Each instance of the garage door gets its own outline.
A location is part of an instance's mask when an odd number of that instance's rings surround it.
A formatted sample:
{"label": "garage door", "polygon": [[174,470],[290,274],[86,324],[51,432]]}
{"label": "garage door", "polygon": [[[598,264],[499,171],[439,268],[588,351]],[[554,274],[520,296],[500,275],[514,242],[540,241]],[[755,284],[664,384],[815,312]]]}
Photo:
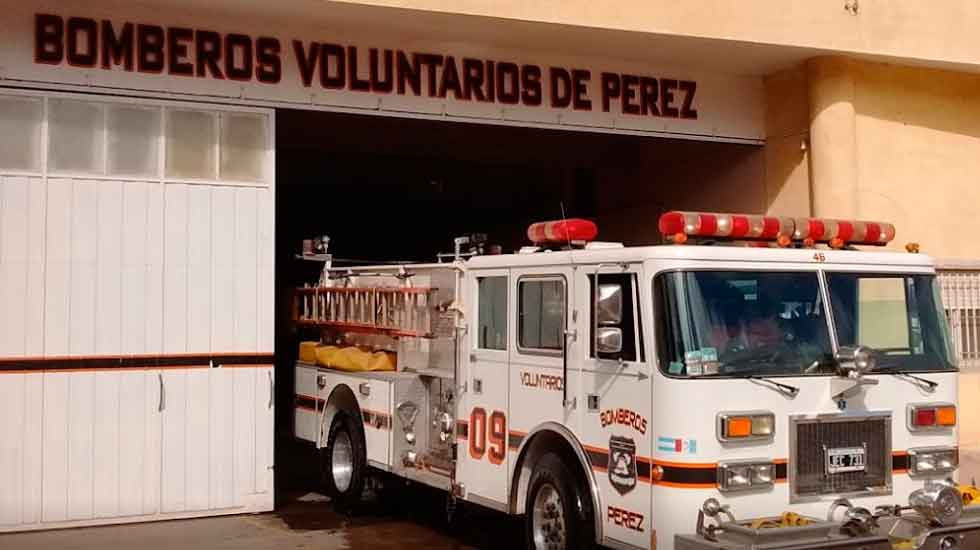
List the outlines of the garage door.
{"label": "garage door", "polygon": [[266,110],[227,108],[185,103],[142,101],[83,95],[0,90],[0,489],[0,531],[269,510],[273,503],[273,260],[274,202],[273,113]]}

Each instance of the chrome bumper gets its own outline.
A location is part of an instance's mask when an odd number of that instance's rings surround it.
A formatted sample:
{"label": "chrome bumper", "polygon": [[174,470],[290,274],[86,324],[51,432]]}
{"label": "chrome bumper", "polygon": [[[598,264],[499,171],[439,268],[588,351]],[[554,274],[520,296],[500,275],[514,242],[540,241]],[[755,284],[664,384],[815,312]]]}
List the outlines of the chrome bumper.
{"label": "chrome bumper", "polygon": [[840,532],[839,524],[820,521],[807,526],[795,527],[752,529],[740,523],[721,523],[718,530],[712,534],[676,535],[674,550],[818,550],[822,549],[845,550],[893,550],[888,536],[874,535],[855,537]]}
{"label": "chrome bumper", "polygon": [[[817,550],[822,549],[845,550],[890,550],[910,547],[900,545],[901,539],[891,539],[888,535],[891,523],[883,522],[878,533],[864,536],[850,536],[840,531],[840,524],[820,522],[811,526],[768,529],[751,529],[740,524],[721,523],[722,528],[711,537],[700,535],[676,535],[675,540],[675,550]],[[977,510],[965,511],[960,521],[954,526],[929,528],[923,531],[920,545],[911,547],[917,550],[980,550],[980,506],[976,506]]]}

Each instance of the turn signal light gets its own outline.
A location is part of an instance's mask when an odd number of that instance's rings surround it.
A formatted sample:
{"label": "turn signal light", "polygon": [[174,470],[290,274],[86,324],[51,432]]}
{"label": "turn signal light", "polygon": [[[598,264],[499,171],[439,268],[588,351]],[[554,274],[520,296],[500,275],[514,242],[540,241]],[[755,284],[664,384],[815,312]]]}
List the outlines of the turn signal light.
{"label": "turn signal light", "polygon": [[735,417],[727,420],[727,435],[730,437],[746,437],[752,435],[752,422],[750,418],[742,417]]}
{"label": "turn signal light", "polygon": [[957,415],[955,405],[949,404],[941,403],[939,404],[929,404],[909,405],[908,421],[910,430],[915,431],[948,428],[956,425]]}
{"label": "turn signal light", "polygon": [[956,423],[956,408],[951,406],[949,407],[941,407],[936,410],[937,424],[941,426],[954,426]]}
{"label": "turn signal light", "polygon": [[740,441],[762,439],[772,439],[774,432],[774,416],[772,412],[762,411],[758,412],[738,413],[719,413],[717,420],[717,436],[720,441]]}

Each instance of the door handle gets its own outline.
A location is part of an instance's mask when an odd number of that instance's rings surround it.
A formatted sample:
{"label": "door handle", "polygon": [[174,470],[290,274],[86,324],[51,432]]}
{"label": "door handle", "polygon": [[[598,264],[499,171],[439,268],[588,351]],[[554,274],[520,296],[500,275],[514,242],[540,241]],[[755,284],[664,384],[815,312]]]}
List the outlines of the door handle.
{"label": "door handle", "polygon": [[274,402],[274,383],[272,371],[271,369],[267,371],[269,382],[269,399],[267,408],[272,409]]}
{"label": "door handle", "polygon": [[162,373],[158,373],[159,385],[159,391],[158,412],[162,412],[165,408],[165,387],[164,382],[162,377]]}

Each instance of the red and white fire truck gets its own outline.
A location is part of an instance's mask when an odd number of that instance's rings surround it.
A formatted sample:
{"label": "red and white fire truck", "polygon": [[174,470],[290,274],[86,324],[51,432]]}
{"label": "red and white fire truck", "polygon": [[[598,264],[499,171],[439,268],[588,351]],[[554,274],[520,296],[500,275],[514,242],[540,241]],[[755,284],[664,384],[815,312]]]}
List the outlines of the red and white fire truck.
{"label": "red and white fire truck", "polygon": [[659,220],[666,245],[633,247],[595,241],[597,229],[590,221],[574,219],[532,225],[527,232],[532,244],[513,254],[483,254],[463,237],[445,263],[324,268],[319,283],[297,290],[296,321],[319,337],[304,344],[296,370],[295,434],[319,448],[326,488],[337,502],[358,500],[370,473],[383,472],[444,490],[450,498],[525,517],[527,546],[548,549],[591,547],[682,549],[980,548],[980,506],[968,506],[976,490],[954,484],[957,467],[957,373],[931,259],[916,253],[857,250],[892,241],[895,228],[885,223],[670,211]]}

